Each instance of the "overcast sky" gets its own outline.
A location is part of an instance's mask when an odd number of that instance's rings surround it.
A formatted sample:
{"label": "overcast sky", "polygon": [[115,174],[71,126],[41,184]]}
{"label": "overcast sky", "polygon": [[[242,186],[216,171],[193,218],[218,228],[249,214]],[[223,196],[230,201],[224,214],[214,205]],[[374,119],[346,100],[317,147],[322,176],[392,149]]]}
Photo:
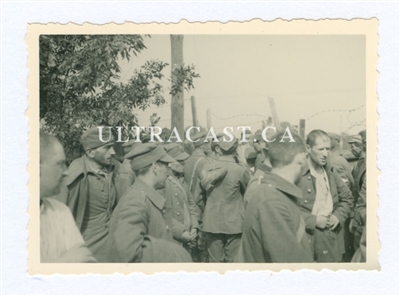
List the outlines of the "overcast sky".
{"label": "overcast sky", "polygon": [[[184,93],[185,99],[189,99],[192,95],[196,96],[198,117],[201,126],[206,126],[206,110],[210,107],[213,114],[212,121],[214,128],[229,126],[250,125],[253,132],[262,126],[260,121],[271,114],[268,102],[268,97],[274,98],[279,119],[298,126],[300,118],[306,119],[306,133],[317,128],[330,132],[345,132],[354,134],[365,128],[366,101],[365,90],[365,36],[338,36],[328,35],[322,36],[266,35],[185,35],[183,46],[184,60],[185,64],[194,64],[201,77],[195,80],[195,89]],[[134,69],[143,65],[146,60],[155,59],[171,63],[170,35],[153,35],[145,40],[146,49],[138,57],[134,57],[128,62],[122,62],[121,80],[125,82],[129,79]],[[150,108],[143,112],[139,110],[137,114],[141,125],[148,125],[150,113],[156,112],[163,120],[157,125],[170,128],[171,111],[170,106],[169,84],[165,83],[165,98],[168,104],[161,108]],[[191,125],[192,118],[190,100],[185,102],[185,126]],[[330,110],[348,110],[358,108],[355,112],[339,112]],[[165,76],[170,77],[170,66],[164,70]],[[349,129],[357,121],[363,124]]]}

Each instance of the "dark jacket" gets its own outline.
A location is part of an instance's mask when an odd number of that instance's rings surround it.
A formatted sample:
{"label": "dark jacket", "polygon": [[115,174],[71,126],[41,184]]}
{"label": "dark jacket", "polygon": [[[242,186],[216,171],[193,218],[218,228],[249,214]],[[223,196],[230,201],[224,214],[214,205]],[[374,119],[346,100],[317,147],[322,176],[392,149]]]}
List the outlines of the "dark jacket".
{"label": "dark jacket", "polygon": [[298,202],[302,199],[302,195],[301,191],[298,187],[279,176],[272,173],[266,172],[263,178],[260,179],[260,183],[254,183],[254,193],[246,208],[242,237],[241,246],[239,250],[237,261],[242,262],[287,262],[291,263],[300,262],[312,262],[313,259],[308,238],[305,232],[305,224],[298,206]]}
{"label": "dark jacket", "polygon": [[[333,167],[327,165],[325,169],[329,182],[333,205],[333,209],[332,214],[338,218],[340,225],[335,229],[336,237],[336,241],[340,254],[345,252],[344,242],[343,227],[346,220],[349,217],[353,203],[353,198],[350,189],[345,184]],[[316,216],[312,214],[312,211],[316,196],[315,178],[310,173],[309,167],[304,173],[298,185],[302,191],[303,197],[299,205],[306,224],[306,230],[312,239],[316,229]]]}
{"label": "dark jacket", "polygon": [[[159,261],[166,262],[175,262],[180,261],[187,262],[191,262],[190,255],[173,240],[170,211],[166,211],[165,200],[159,193],[139,179],[136,179],[134,183],[121,199],[114,211],[113,215],[110,222],[110,233],[107,244],[108,262],[155,262]],[[156,254],[162,250],[163,258]],[[150,247],[149,242],[152,242]]]}
{"label": "dark jacket", "polygon": [[216,170],[219,167],[225,168],[229,171],[224,178],[216,184],[213,190],[208,197],[207,200],[203,218],[203,229],[205,232],[231,234],[237,234],[242,232],[242,225],[244,209],[244,199],[243,197],[250,179],[249,172],[243,167],[236,163],[232,156],[224,155],[215,163]]}
{"label": "dark jacket", "polygon": [[[86,210],[87,202],[87,197],[89,194],[89,189],[86,180],[88,172],[88,169],[86,165],[86,154],[71,163],[68,169],[68,175],[65,180],[65,185],[67,186],[67,190],[62,190],[63,194],[57,197],[62,201],[67,204],[70,209],[78,227],[81,231],[82,224]],[[117,160],[113,160],[112,167],[112,180],[114,184],[116,199],[117,202],[125,192],[129,185],[129,180],[120,175],[120,164]]]}
{"label": "dark jacket", "polygon": [[[169,176],[166,181],[165,187],[162,191],[166,201],[166,207],[171,208],[172,212],[172,231],[173,235],[176,240],[181,240],[183,232],[188,231],[194,228],[199,228],[199,225],[197,219],[198,216],[196,206],[191,195],[188,191],[185,185],[180,183],[178,179],[172,176]],[[184,216],[185,206],[189,214],[190,223],[190,227],[186,228],[184,224]]]}

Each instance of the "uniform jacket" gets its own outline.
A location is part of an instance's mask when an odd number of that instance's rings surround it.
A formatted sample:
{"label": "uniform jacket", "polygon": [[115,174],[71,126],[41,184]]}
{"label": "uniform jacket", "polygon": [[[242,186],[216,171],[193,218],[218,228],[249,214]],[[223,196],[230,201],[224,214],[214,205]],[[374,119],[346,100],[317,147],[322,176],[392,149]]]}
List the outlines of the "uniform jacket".
{"label": "uniform jacket", "polygon": [[[67,204],[70,209],[78,227],[81,230],[87,204],[87,198],[89,191],[86,180],[88,172],[88,169],[86,165],[86,154],[71,163],[68,169],[68,175],[65,180],[65,185],[67,186],[67,190],[62,190],[62,193],[56,198]],[[113,159],[112,168],[112,178],[116,192],[116,200],[119,200],[129,186],[129,180],[120,175],[120,163]]]}
{"label": "uniform jacket", "polygon": [[[203,152],[199,150],[195,150],[192,154],[186,161],[184,167],[184,171],[185,181],[190,187],[192,174],[194,177],[192,187],[189,189],[192,195],[194,202],[196,203],[198,215],[198,220],[201,221],[203,220],[203,214],[205,206],[206,198],[206,193],[201,186],[199,178],[201,172],[205,164],[209,163],[210,161]],[[195,165],[199,158],[201,158],[197,165],[195,173],[193,174],[193,170],[195,169]]]}
{"label": "uniform jacket", "polygon": [[249,202],[246,208],[243,229],[241,246],[239,250],[237,261],[242,262],[312,262],[313,259],[309,242],[305,230],[305,224],[298,206],[299,201],[302,199],[302,192],[298,187],[279,176],[269,172],[266,172],[260,182],[254,184],[255,188],[253,197]]}
{"label": "uniform jacket", "polygon": [[361,190],[365,178],[366,170],[366,161],[365,157],[363,157],[358,160],[353,170],[352,174],[354,178],[355,186],[353,191],[354,201],[354,206],[356,205],[360,190]]}
{"label": "uniform jacket", "polygon": [[[333,209],[332,214],[336,216],[340,223],[336,230],[339,249],[340,252],[344,252],[344,246],[343,227],[346,220],[350,214],[353,202],[353,198],[350,189],[347,187],[333,167],[327,165],[325,169],[329,182],[333,205]],[[306,230],[308,234],[312,236],[316,229],[316,215],[311,214],[314,204],[316,196],[315,179],[310,173],[310,168],[306,169],[298,185],[301,190],[302,190],[303,198],[299,203],[302,214],[306,224]]]}
{"label": "uniform jacket", "polygon": [[353,190],[354,184],[354,179],[353,177],[351,168],[348,162],[342,155],[339,151],[333,151],[329,157],[328,160],[330,164],[336,171],[342,179],[348,185],[351,190]]}
{"label": "uniform jacket", "polygon": [[271,168],[263,163],[261,163],[258,167],[254,174],[251,178],[249,182],[244,196],[245,207],[246,209],[247,205],[254,195],[256,190],[256,189],[260,183],[262,178],[264,178],[265,174],[266,173],[271,171]]}
{"label": "uniform jacket", "polygon": [[[162,192],[165,198],[166,207],[172,209],[172,231],[174,239],[181,240],[183,232],[188,231],[193,228],[199,228],[197,217],[198,217],[197,208],[190,193],[189,193],[185,184],[181,184],[179,180],[173,176],[169,176],[167,179],[164,190]],[[189,212],[190,218],[190,229],[186,229],[184,222],[184,205]]]}
{"label": "uniform jacket", "polygon": [[203,218],[203,229],[205,232],[231,234],[237,234],[242,232],[242,225],[244,210],[244,199],[243,197],[250,179],[250,174],[245,168],[237,164],[232,156],[224,155],[216,162],[215,167],[224,167],[229,171],[222,180],[215,184],[215,187],[207,199],[206,205]]}
{"label": "uniform jacket", "polygon": [[[104,261],[113,262],[145,262],[160,260],[164,262],[191,261],[189,254],[173,240],[172,234],[171,217],[165,206],[165,199],[159,193],[139,179],[136,179],[134,183],[121,199],[114,211],[113,215],[110,222],[110,234],[108,238],[107,247],[108,258]],[[163,255],[162,259],[156,254],[162,250]]]}

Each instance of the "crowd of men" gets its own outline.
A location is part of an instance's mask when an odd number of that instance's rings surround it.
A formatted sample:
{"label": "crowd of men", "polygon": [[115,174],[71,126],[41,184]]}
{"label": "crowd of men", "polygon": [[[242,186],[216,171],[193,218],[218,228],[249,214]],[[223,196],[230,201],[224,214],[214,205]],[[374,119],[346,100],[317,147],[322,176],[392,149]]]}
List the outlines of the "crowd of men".
{"label": "crowd of men", "polygon": [[[40,218],[41,262],[306,262],[366,262],[366,132],[361,132],[350,139],[351,151],[357,160],[353,168],[340,152],[341,137],[318,130],[310,131],[305,141],[294,132],[292,140],[284,137],[281,141],[265,142],[259,130],[254,135],[247,131],[243,137],[247,141],[225,140],[223,134],[216,135],[217,139],[206,141],[207,133],[199,132],[194,137],[190,156],[180,143],[149,143],[149,137],[140,134],[140,142],[133,140],[123,144],[125,155],[122,163],[115,158],[114,139],[109,130],[103,129],[101,139],[110,139],[104,142],[99,139],[99,128],[93,127],[82,133],[81,140],[85,153],[67,167],[63,147],[56,137],[40,132]],[[282,139],[282,133],[277,133],[275,138]]]}

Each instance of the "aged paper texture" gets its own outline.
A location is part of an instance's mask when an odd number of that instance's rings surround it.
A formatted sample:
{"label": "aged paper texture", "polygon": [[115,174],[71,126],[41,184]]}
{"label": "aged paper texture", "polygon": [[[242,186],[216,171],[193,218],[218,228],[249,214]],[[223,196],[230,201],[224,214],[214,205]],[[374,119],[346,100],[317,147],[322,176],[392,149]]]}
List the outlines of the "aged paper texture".
{"label": "aged paper texture", "polygon": [[[377,210],[379,205],[377,193],[379,171],[377,167],[377,126],[378,120],[377,105],[378,101],[376,88],[378,79],[376,68],[378,60],[378,23],[377,19],[329,20],[310,21],[304,20],[287,21],[279,19],[271,22],[256,20],[242,23],[232,22],[222,24],[218,22],[196,23],[181,22],[177,24],[140,24],[126,23],[122,25],[113,24],[95,25],[86,23],[82,25],[68,24],[29,24],[26,39],[29,56],[28,64],[29,72],[28,84],[29,94],[29,108],[26,114],[29,119],[29,162],[28,166],[30,199],[28,212],[30,217],[28,228],[29,234],[28,248],[29,256],[29,275],[40,274],[46,275],[59,274],[111,274],[116,273],[129,274],[134,272],[148,274],[183,271],[187,272],[212,271],[223,273],[229,270],[240,270],[244,271],[267,270],[277,272],[284,270],[296,271],[306,269],[320,271],[324,269],[336,270],[380,270],[378,258],[380,247],[378,235],[378,223]],[[263,36],[286,38],[322,37],[327,38],[344,37],[353,37],[363,40],[365,49],[364,72],[360,79],[364,81],[365,89],[358,90],[364,98],[363,104],[365,112],[358,121],[366,124],[355,130],[350,129],[357,125],[348,125],[349,134],[353,135],[363,128],[367,131],[367,210],[367,263],[276,263],[272,264],[258,263],[134,263],[100,263],[92,264],[40,263],[40,225],[39,182],[40,178],[39,167],[39,133],[41,122],[39,112],[40,103],[39,76],[39,35],[92,35],[111,34],[149,34],[153,36],[167,36],[174,34],[199,37],[210,36],[217,38],[228,35],[230,39]],[[218,114],[222,118],[234,117],[227,109],[235,107],[242,98],[233,96],[225,98],[222,92],[212,85],[209,91],[217,93],[216,98],[226,106]],[[244,67],[248,64],[257,64],[258,56],[244,52],[241,61],[233,60],[228,63],[239,63]],[[260,105],[260,109],[267,105],[261,101],[268,102],[268,94],[264,97],[255,95],[249,104]],[[279,114],[284,109],[297,108],[301,103],[294,95],[293,104],[277,105]],[[250,122],[253,126],[259,118],[244,118],[242,122],[227,123],[236,126]],[[200,65],[196,65],[201,76],[209,75],[212,69],[205,69]],[[313,105],[317,98],[314,94],[305,104]],[[210,99],[202,106],[211,107],[217,102]],[[219,67],[218,59],[213,60],[211,47],[209,59],[216,63],[214,67]],[[301,70],[297,75],[300,85],[302,80]],[[315,86],[323,82],[315,76]],[[310,58],[309,65],[320,61]],[[288,63],[297,63],[288,55]],[[335,110],[320,108],[322,113]],[[198,119],[205,126],[205,116]],[[271,96],[278,100],[278,95],[271,92]],[[343,113],[343,120],[347,121],[346,116],[350,113]],[[265,111],[261,110],[257,113],[269,113],[269,109]],[[286,93],[296,92],[292,89],[287,89]],[[297,124],[300,114],[292,123]],[[233,42],[230,50],[236,50]],[[342,109],[338,102],[336,110]],[[290,122],[290,117],[282,119]],[[261,126],[261,122],[257,122],[257,128]],[[321,59],[330,59],[322,55]],[[351,94],[346,100],[352,100]],[[307,132],[311,131],[311,122]],[[277,68],[277,75],[282,75]],[[256,42],[253,47],[259,46]],[[341,117],[340,112],[336,116]],[[330,65],[334,67],[334,62]],[[340,122],[340,132],[342,127]]]}

